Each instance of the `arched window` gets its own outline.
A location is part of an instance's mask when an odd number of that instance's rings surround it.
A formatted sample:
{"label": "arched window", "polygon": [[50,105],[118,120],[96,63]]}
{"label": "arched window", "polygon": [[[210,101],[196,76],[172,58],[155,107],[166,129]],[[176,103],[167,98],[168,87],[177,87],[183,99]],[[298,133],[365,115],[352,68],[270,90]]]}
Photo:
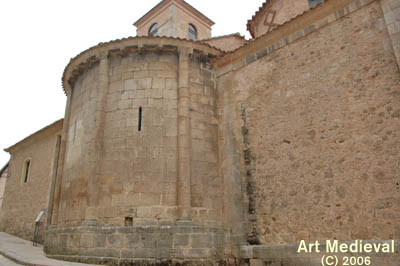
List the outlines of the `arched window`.
{"label": "arched window", "polygon": [[149,36],[157,36],[158,30],[158,25],[159,24],[155,23],[150,27],[149,32]]}
{"label": "arched window", "polygon": [[23,183],[27,183],[29,175],[30,167],[31,164],[31,160],[30,159],[26,159],[24,162],[22,175],[23,181]]}
{"label": "arched window", "polygon": [[189,40],[196,40],[197,38],[197,31],[195,27],[193,26],[195,25],[189,24]]}

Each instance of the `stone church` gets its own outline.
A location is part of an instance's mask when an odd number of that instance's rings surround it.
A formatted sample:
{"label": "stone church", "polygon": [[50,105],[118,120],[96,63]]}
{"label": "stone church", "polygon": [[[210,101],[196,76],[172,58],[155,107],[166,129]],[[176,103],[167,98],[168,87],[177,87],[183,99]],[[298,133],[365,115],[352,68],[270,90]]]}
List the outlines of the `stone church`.
{"label": "stone church", "polygon": [[320,265],[325,251],[311,253],[297,252],[299,244],[338,240],[346,246],[359,239],[368,244],[394,243],[395,249],[385,253],[336,253],[336,259],[371,257],[372,265],[399,266],[400,253],[400,0],[274,0],[260,1],[260,8],[246,24],[253,39],[247,40],[238,34],[212,37],[211,30],[214,22],[183,0],[164,0],[135,22],[138,36],[101,43],[82,52],[70,61],[62,75],[62,86],[67,98],[65,117],[6,149],[11,154],[0,218],[0,230],[32,240],[37,214],[43,209],[47,210],[41,221],[40,236],[47,256],[58,259],[112,265],[262,265],[309,266]]}

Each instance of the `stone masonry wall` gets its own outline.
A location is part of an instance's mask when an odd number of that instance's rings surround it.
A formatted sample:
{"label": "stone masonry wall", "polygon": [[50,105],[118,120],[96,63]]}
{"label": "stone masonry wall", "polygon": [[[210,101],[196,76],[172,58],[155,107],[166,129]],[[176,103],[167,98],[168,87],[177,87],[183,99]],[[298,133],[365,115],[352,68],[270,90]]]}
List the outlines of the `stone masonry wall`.
{"label": "stone masonry wall", "polygon": [[[93,119],[96,107],[96,96],[98,92],[98,66],[95,66],[82,76],[75,85],[72,96],[71,118],[66,160],[66,168],[62,187],[60,221],[62,226],[71,226],[78,225],[84,220],[96,219],[100,224],[122,226],[126,223],[141,224],[172,222],[176,214],[176,195],[177,95],[177,54],[163,54],[151,53],[139,54],[135,53],[122,58],[118,56],[110,57],[108,92],[106,99],[102,146],[102,157],[97,160],[97,181],[91,184],[89,178],[93,173],[90,168],[96,163],[91,161],[92,143],[96,138],[93,133],[95,125]],[[141,127],[139,132],[139,107],[142,113]],[[95,198],[92,205],[88,206],[89,198]]]}
{"label": "stone masonry wall", "polygon": [[[101,139],[101,157],[94,162],[91,155],[99,151],[93,151],[93,143],[97,137],[93,133],[95,127],[100,127],[93,117],[95,112],[99,85],[97,76],[99,72],[97,65],[81,76],[75,85],[72,93],[70,123],[66,153],[66,163],[62,187],[59,225],[63,227],[81,225],[83,221],[96,220],[99,225],[126,226],[172,224],[178,217],[178,174],[177,170],[178,158],[178,54],[174,52],[158,52],[145,51],[126,55],[111,55],[109,59],[107,91],[105,107],[103,135]],[[215,76],[209,63],[194,56],[188,65],[188,85],[190,90],[191,126],[190,134],[191,176],[190,198],[194,222],[220,224],[222,206],[221,197],[221,180],[218,173],[218,141]],[[93,164],[98,168],[93,173]]]}
{"label": "stone masonry wall", "polygon": [[[331,239],[349,240],[356,239],[400,239],[400,231],[396,222],[400,217],[400,191],[398,175],[399,164],[400,94],[400,77],[391,43],[379,1],[364,1],[367,5],[344,17],[340,11],[336,13],[337,20],[318,29],[278,49],[258,54],[259,59],[249,56],[245,66],[220,77],[218,83],[226,86],[225,101],[235,107],[233,116],[242,135],[240,144],[232,143],[243,151],[243,171],[246,175],[249,219],[250,226],[248,230],[256,234],[258,239],[253,243],[296,243],[300,240],[309,241]],[[355,6],[360,7],[360,1]]]}
{"label": "stone masonry wall", "polygon": [[57,177],[52,224],[46,232],[45,251],[53,257],[90,262],[102,262],[104,256],[110,257],[111,263],[139,261],[194,259],[198,261],[223,259],[223,252],[230,233],[221,226],[221,181],[218,175],[218,158],[216,106],[216,81],[209,58],[222,52],[200,43],[161,38],[130,38],[93,47],[72,60],[65,73],[64,84],[68,84],[67,91],[66,125],[63,129],[65,142],[59,140],[60,154],[65,150],[65,159],[60,155],[63,170]]}
{"label": "stone masonry wall", "polygon": [[[177,55],[173,53],[166,53],[160,54],[148,52],[143,54],[132,54],[126,57],[115,57],[110,62],[110,85],[107,100],[104,134],[104,162],[99,191],[99,218],[103,220],[103,224],[124,225],[124,217],[132,217],[134,225],[173,222],[176,216],[177,156]],[[142,111],[141,128],[139,132],[139,107]]]}
{"label": "stone masonry wall", "polygon": [[0,211],[1,213],[1,208],[4,195],[5,187],[8,175],[8,166],[3,172],[1,176],[0,177]]}
{"label": "stone masonry wall", "polygon": [[[57,141],[57,136],[60,132],[63,124],[59,123],[38,133],[21,143],[16,145],[11,152],[10,170],[11,176],[7,178],[6,186],[2,208],[0,215],[0,230],[29,240],[33,239],[35,220],[41,209],[48,209],[49,192],[51,180],[53,172],[53,165]],[[25,160],[30,157],[30,168],[27,183],[23,183],[23,171]],[[44,227],[41,227],[39,235],[43,235]],[[46,221],[46,214],[41,221]]]}
{"label": "stone masonry wall", "polygon": [[91,147],[93,139],[95,123],[94,114],[96,106],[96,99],[98,92],[98,65],[96,65],[81,77],[77,81],[73,90],[71,103],[72,103],[66,151],[64,173],[62,183],[61,202],[58,220],[60,225],[65,225],[80,224],[85,218],[85,213],[88,201],[88,185],[90,173],[89,165],[95,163],[90,161]]}
{"label": "stone masonry wall", "polygon": [[51,229],[47,231],[45,251],[48,257],[58,259],[88,263],[112,265],[176,265],[183,262],[190,265],[216,265],[216,262],[223,261],[223,256],[224,246],[229,239],[223,230],[219,228],[205,228],[201,226],[188,225],[172,226],[166,225],[160,226],[148,225],[144,227],[78,227],[73,229],[69,228],[58,230]]}
{"label": "stone masonry wall", "polygon": [[191,183],[191,193],[192,213],[194,221],[208,221],[206,222],[221,224],[222,199],[221,195],[222,187],[222,181],[219,174],[218,169],[219,164],[218,159],[218,138],[217,101],[217,97],[215,76],[210,65],[195,59],[190,62],[190,71],[189,78],[190,82],[191,133],[192,138],[191,157],[192,164]]}

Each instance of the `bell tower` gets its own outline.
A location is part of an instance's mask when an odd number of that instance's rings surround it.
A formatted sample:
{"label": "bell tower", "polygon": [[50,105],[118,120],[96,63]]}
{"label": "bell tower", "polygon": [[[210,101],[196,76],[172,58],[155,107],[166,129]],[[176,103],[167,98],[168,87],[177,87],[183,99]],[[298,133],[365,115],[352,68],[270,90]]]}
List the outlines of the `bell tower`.
{"label": "bell tower", "polygon": [[132,25],[137,26],[137,36],[162,36],[186,39],[194,40],[198,40],[211,38],[211,28],[215,23],[183,0],[163,0]]}

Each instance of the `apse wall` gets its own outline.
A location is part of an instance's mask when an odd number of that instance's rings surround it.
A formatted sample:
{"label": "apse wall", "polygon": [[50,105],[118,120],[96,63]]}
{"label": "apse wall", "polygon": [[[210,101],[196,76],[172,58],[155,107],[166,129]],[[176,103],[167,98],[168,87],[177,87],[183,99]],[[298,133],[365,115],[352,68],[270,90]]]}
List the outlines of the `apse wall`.
{"label": "apse wall", "polygon": [[86,209],[88,206],[88,184],[89,180],[91,159],[90,154],[94,153],[93,146],[95,135],[95,114],[98,90],[98,80],[99,66],[96,64],[77,80],[73,92],[69,97],[71,97],[71,106],[70,121],[66,124],[68,132],[65,161],[65,168],[64,177],[62,181],[62,191],[61,195],[62,201],[60,205],[59,218],[60,223],[65,226],[78,225],[85,220],[86,214]]}
{"label": "apse wall", "polygon": [[192,60],[190,64],[190,71],[189,78],[190,82],[191,120],[190,124],[192,140],[191,155],[192,166],[191,177],[191,192],[192,212],[193,220],[196,221],[222,225],[221,221],[222,209],[222,180],[219,174],[218,145],[217,97],[215,75],[211,68],[211,64],[202,62],[198,60]]}
{"label": "apse wall", "polygon": [[77,57],[67,68],[65,76],[69,85],[64,140],[61,149],[65,156],[60,167],[54,199],[53,225],[47,232],[45,249],[49,256],[70,260],[91,261],[114,264],[122,258],[126,261],[141,259],[222,259],[228,231],[222,225],[222,180],[219,174],[216,80],[210,59],[221,52],[207,45],[165,38],[144,37],[127,39],[116,44],[112,43],[90,49]]}
{"label": "apse wall", "polygon": [[133,54],[126,57],[115,57],[111,59],[109,72],[111,76],[107,102],[104,132],[104,157],[102,178],[99,182],[103,185],[98,189],[100,212],[99,218],[106,224],[124,225],[124,217],[131,217],[134,224],[147,224],[157,222],[173,222],[176,214],[177,162],[177,80],[178,58],[177,54],[167,54],[147,53],[143,54]]}

